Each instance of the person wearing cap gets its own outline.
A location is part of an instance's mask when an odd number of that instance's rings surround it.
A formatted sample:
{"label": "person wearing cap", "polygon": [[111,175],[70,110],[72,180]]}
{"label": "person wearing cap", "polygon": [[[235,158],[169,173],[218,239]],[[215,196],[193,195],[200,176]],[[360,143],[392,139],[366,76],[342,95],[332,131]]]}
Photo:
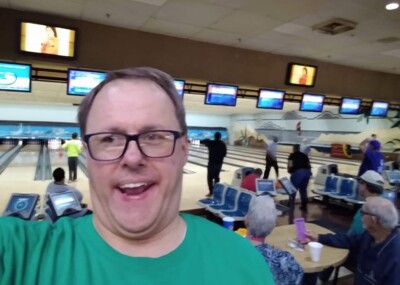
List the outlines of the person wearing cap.
{"label": "person wearing cap", "polygon": [[[372,170],[367,170],[359,179],[358,184],[359,194],[361,198],[365,200],[369,197],[375,196],[379,196],[383,193],[384,189],[384,180],[382,176],[377,172]],[[362,222],[361,207],[356,213],[353,218],[352,223],[348,232],[349,235],[362,234],[365,230]]]}
{"label": "person wearing cap", "polygon": [[[370,197],[380,196],[383,192],[384,188],[384,180],[382,176],[378,173],[372,170],[367,170],[359,179],[358,184],[359,194],[361,198],[365,200]],[[362,219],[361,207],[353,217],[351,225],[347,233],[350,236],[364,233],[365,230]],[[319,275],[319,279],[324,282],[329,280],[331,274],[334,268],[330,267],[323,271]],[[350,253],[348,257],[344,263],[345,266],[349,268],[355,267],[357,257]]]}
{"label": "person wearing cap", "polygon": [[365,140],[361,143],[360,143],[359,147],[361,151],[364,155],[364,157],[359,169],[358,176],[359,176],[363,175],[366,171],[371,170],[373,170],[381,174],[383,172],[384,168],[384,158],[382,154],[380,153],[381,145],[379,141],[377,140],[370,140],[366,145]]}
{"label": "person wearing cap", "polygon": [[362,219],[365,229],[364,233],[355,235],[341,234],[329,234],[319,235],[309,232],[306,233],[308,241],[317,241],[323,244],[339,248],[345,248],[350,250],[350,254],[356,255],[357,270],[355,271],[354,284],[373,284],[396,285],[400,284],[400,232],[395,228],[398,224],[399,218],[397,210],[392,202],[382,197],[369,197],[366,201],[361,210]]}

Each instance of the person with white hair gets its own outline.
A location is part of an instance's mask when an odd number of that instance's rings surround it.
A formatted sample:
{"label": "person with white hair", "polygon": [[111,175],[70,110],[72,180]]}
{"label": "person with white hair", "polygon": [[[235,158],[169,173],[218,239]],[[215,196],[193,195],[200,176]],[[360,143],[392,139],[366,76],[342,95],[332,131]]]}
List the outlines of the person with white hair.
{"label": "person with white hair", "polygon": [[354,284],[373,284],[396,285],[400,284],[400,234],[396,229],[399,219],[399,215],[396,208],[391,201],[381,197],[368,197],[361,210],[362,219],[366,231],[362,234],[357,235],[337,234],[327,234],[318,236],[313,233],[307,232],[308,241],[316,241],[334,247],[350,249],[350,253],[356,254],[357,258],[357,269],[355,273]]}
{"label": "person with white hair", "polygon": [[265,259],[271,270],[276,284],[283,285],[296,285],[301,284],[303,277],[303,269],[289,252],[277,249],[265,243],[265,239],[273,230],[276,224],[277,213],[274,201],[270,196],[256,196],[251,200],[248,212],[245,218],[245,222],[247,230],[247,237],[254,246],[258,249]]}

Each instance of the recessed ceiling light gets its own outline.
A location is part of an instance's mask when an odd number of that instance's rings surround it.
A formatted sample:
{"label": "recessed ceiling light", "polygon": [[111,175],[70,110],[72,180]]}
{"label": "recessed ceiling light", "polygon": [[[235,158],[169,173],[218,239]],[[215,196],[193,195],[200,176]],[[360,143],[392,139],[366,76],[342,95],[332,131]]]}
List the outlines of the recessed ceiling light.
{"label": "recessed ceiling light", "polygon": [[394,10],[399,8],[399,3],[400,2],[396,1],[389,0],[386,5],[386,9],[389,10]]}

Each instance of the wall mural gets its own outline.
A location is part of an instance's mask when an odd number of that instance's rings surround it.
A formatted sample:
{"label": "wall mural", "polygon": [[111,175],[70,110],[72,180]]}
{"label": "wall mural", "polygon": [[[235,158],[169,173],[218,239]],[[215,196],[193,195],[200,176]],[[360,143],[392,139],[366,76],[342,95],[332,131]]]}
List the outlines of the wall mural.
{"label": "wall mural", "polygon": [[254,147],[265,147],[265,144],[274,137],[277,137],[280,143],[301,143],[305,140],[312,144],[330,145],[333,143],[342,143],[357,147],[360,142],[372,134],[376,134],[384,150],[390,152],[400,152],[400,119],[396,118],[369,118],[367,121],[363,115],[356,116],[335,114],[329,111],[325,111],[321,113],[309,113],[293,111],[283,113],[265,114],[260,115],[238,116],[233,116],[233,122],[234,144],[238,145]]}
{"label": "wall mural", "polygon": [[[5,139],[39,139],[37,140],[46,139],[70,139],[73,132],[80,134],[80,130],[77,124],[42,122],[8,122],[4,121],[0,123],[0,138]],[[188,127],[188,139],[191,141],[205,139],[214,139],[215,132],[219,131],[224,141],[228,141],[228,132],[226,128],[218,128],[196,127]]]}

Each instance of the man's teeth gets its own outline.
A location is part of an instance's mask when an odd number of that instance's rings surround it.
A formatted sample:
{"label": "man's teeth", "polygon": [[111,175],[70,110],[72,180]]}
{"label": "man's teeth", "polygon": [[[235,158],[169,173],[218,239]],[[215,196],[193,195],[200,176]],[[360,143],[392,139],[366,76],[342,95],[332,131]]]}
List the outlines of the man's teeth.
{"label": "man's teeth", "polygon": [[147,186],[147,183],[130,183],[126,184],[120,186],[121,189],[132,188],[144,187]]}

